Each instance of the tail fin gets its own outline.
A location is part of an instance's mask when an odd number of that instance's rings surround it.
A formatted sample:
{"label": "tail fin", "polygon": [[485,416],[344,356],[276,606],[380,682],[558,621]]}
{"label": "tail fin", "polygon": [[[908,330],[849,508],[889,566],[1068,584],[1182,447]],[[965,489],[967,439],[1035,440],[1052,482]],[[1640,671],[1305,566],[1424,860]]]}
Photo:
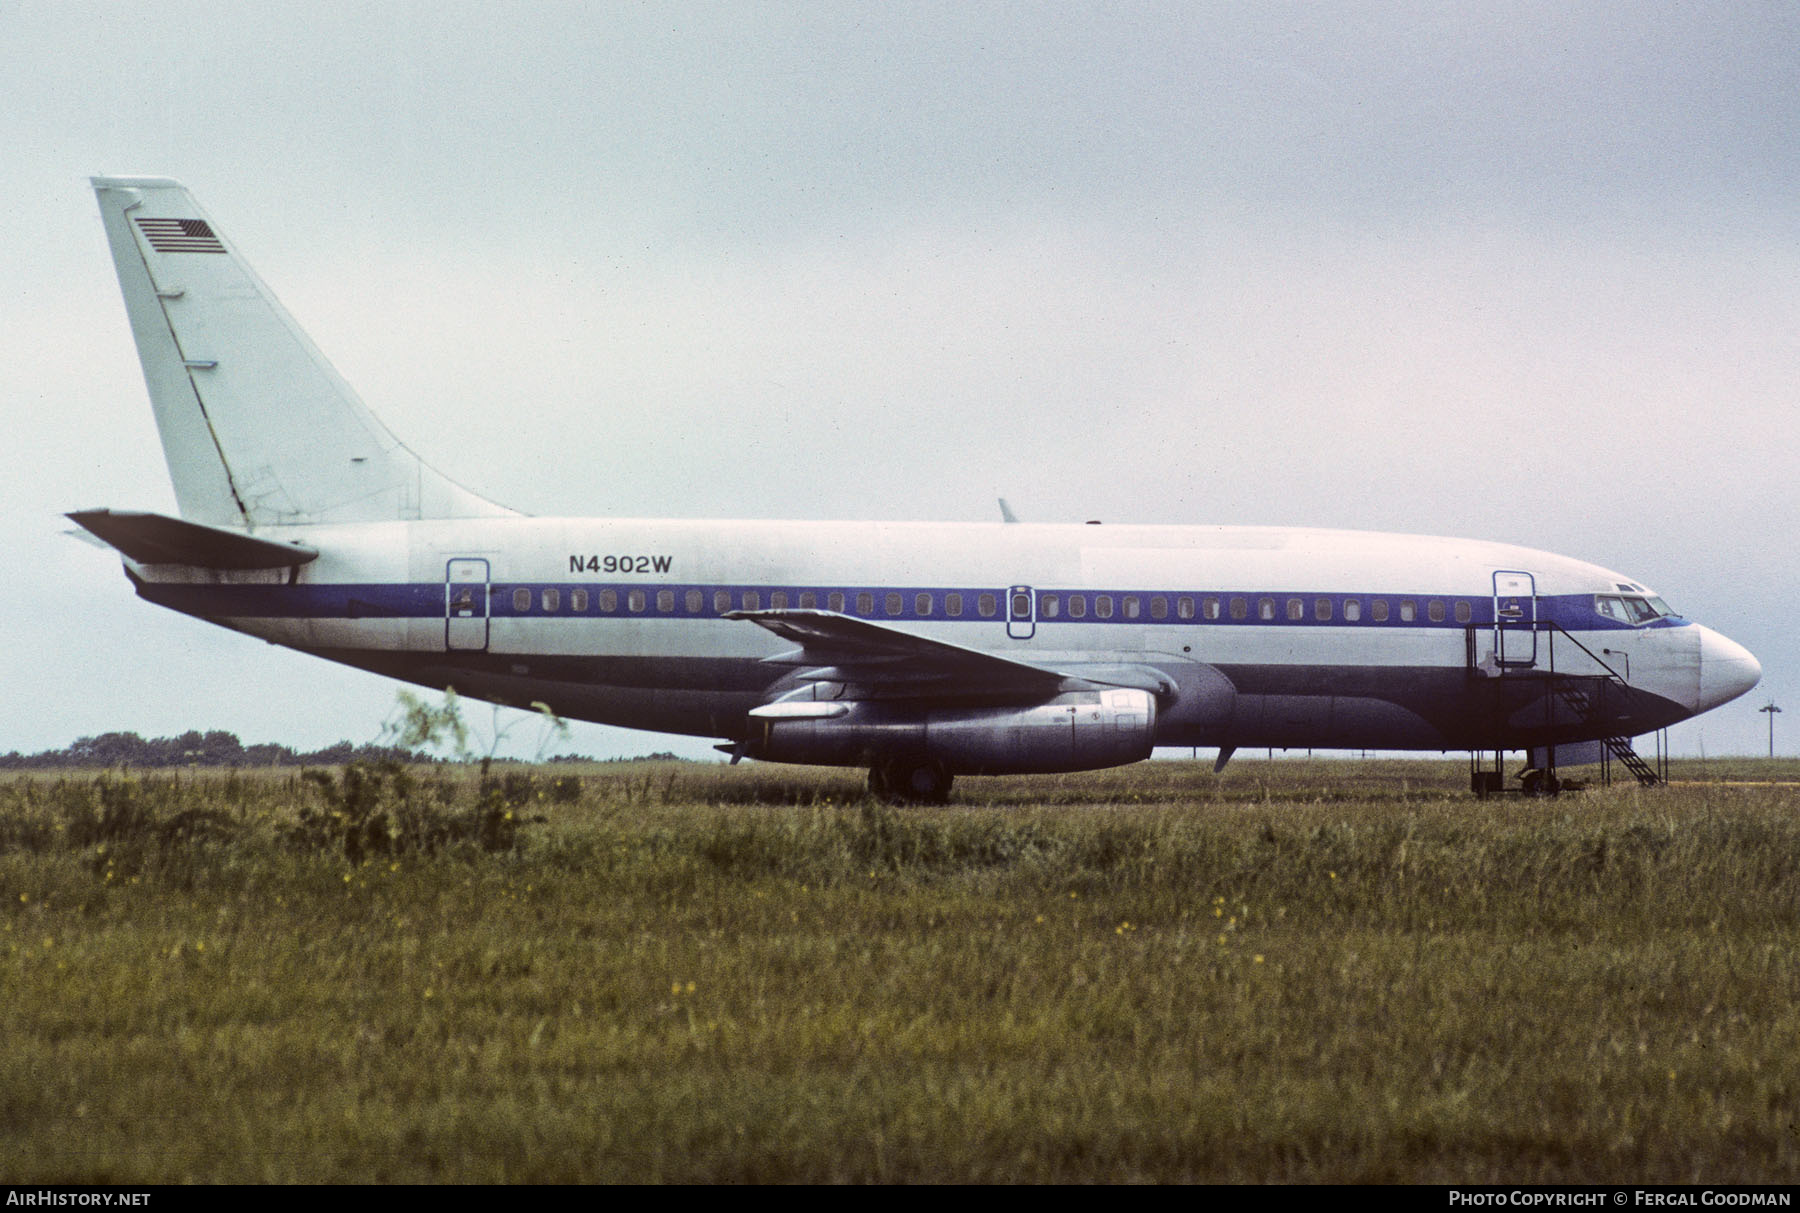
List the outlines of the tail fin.
{"label": "tail fin", "polygon": [[255,528],[263,525],[493,516],[513,513],[456,485],[429,467],[390,433],[335,371],[181,185],[166,178],[92,178],[182,517],[205,524]]}

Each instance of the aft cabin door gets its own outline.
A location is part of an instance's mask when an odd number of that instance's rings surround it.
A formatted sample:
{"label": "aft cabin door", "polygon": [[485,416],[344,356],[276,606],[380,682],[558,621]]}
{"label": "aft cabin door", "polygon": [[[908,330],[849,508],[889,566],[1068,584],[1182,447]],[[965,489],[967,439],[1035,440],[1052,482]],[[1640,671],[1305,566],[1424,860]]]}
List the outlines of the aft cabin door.
{"label": "aft cabin door", "polygon": [[1502,668],[1531,668],[1537,663],[1538,609],[1534,575],[1524,571],[1498,570],[1493,573],[1493,654],[1497,665]]}
{"label": "aft cabin door", "polygon": [[489,611],[489,565],[487,560],[474,558],[449,559],[446,568],[446,613],[445,646],[447,650],[484,651],[488,647]]}

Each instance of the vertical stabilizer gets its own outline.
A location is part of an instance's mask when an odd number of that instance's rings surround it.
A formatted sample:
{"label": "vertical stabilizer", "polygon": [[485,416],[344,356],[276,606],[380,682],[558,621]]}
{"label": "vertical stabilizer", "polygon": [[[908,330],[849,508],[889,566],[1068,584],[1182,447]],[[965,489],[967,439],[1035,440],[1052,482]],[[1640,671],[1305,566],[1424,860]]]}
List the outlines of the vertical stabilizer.
{"label": "vertical stabilizer", "polygon": [[181,513],[187,519],[213,525],[242,526],[496,516],[513,513],[462,488],[428,467],[386,429],[328,363],[183,186],[169,179],[140,177],[92,178]]}

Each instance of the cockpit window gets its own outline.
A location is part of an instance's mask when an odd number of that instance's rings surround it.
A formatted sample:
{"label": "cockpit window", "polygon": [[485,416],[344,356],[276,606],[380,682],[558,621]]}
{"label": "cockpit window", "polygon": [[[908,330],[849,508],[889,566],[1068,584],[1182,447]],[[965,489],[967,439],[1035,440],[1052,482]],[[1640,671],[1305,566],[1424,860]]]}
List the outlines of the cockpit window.
{"label": "cockpit window", "polygon": [[1601,616],[1633,626],[1640,626],[1672,613],[1660,598],[1618,595],[1597,595],[1595,599],[1595,609]]}

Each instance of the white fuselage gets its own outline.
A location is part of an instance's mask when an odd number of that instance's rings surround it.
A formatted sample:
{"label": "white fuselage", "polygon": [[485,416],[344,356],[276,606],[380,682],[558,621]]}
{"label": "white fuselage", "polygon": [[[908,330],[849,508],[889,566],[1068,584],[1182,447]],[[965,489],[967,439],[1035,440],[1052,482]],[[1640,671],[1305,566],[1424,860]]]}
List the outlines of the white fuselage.
{"label": "white fuselage", "polygon": [[1705,710],[1752,687],[1760,671],[1744,649],[1667,611],[1647,589],[1600,567],[1504,544],[1377,534],[1269,528],[530,519],[465,489],[421,462],[354,394],[184,186],[161,177],[96,177],[93,183],[181,516],[100,509],[69,516],[121,553],[146,599],[282,644],[428,686],[598,722],[728,739],[739,757],[868,764],[875,790],[938,798],[954,773],[1082,769],[1144,758],[1155,744],[1475,749],[1550,747],[1637,735]]}
{"label": "white fuselage", "polygon": [[[1057,669],[1144,668],[1168,676],[1154,731],[1157,745],[1327,746],[1442,749],[1505,748],[1649,732],[1743,693],[1759,676],[1753,658],[1717,633],[1668,614],[1634,625],[1601,613],[1598,598],[1652,595],[1619,574],[1562,556],[1493,542],[1311,529],[494,518],[291,528],[322,556],[299,569],[234,573],[135,565],[145,597],[259,637],[435,687],[518,705],[542,702],[573,719],[731,739],[745,736],[747,712],[784,692],[790,672],[766,660],[787,646],[726,610],[824,609],[915,635]],[[1604,680],[1616,688],[1603,713],[1546,700],[1551,677]]]}

